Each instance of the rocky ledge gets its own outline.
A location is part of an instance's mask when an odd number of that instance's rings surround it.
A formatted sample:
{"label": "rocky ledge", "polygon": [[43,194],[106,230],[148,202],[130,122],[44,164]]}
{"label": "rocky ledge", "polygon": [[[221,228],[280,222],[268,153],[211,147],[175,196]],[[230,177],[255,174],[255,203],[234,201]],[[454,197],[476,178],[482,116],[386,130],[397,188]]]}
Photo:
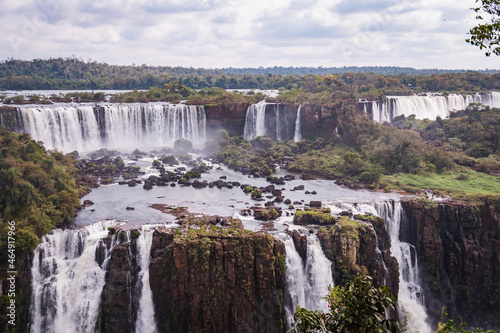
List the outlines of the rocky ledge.
{"label": "rocky ledge", "polygon": [[158,327],[161,332],[266,332],[285,332],[285,322],[283,303],[285,268],[285,246],[267,233],[256,233],[241,229],[221,228],[201,226],[199,230],[192,228],[185,233],[166,232],[154,231],[151,253],[150,280]]}

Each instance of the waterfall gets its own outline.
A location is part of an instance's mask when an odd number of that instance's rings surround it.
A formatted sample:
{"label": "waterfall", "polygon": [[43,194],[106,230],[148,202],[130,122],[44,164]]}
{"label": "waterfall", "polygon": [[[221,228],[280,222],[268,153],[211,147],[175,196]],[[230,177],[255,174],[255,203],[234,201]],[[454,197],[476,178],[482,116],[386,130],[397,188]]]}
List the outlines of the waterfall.
{"label": "waterfall", "polygon": [[[105,276],[113,248],[120,243],[127,243],[131,241],[130,232],[125,233],[126,237],[115,236],[109,249],[102,241],[108,236],[108,228],[113,223],[108,221],[94,224],[78,230],[64,230],[56,229],[41,239],[40,243],[35,250],[32,271],[32,299],[30,311],[31,318],[30,332],[94,332],[99,313],[102,291],[105,284]],[[127,275],[128,297],[128,319],[130,327],[134,327],[133,295],[139,294],[137,316],[135,323],[135,333],[156,332],[152,294],[149,282],[149,273],[150,255],[153,233],[152,226],[143,226],[137,241],[137,264],[141,267],[137,284],[132,286],[130,273]],[[133,260],[133,254],[129,251],[129,260]],[[105,253],[99,253],[103,248]],[[133,291],[137,288],[139,293]]]}
{"label": "waterfall", "polygon": [[147,226],[143,226],[141,233],[137,240],[138,263],[141,267],[140,277],[139,278],[141,282],[141,297],[139,303],[138,315],[135,328],[135,332],[140,333],[153,333],[157,332],[156,324],[154,316],[154,308],[151,290],[149,280],[149,274],[150,254],[153,235],[153,231],[147,228]]}
{"label": "waterfall", "polygon": [[244,139],[249,141],[255,139],[256,137],[266,135],[265,120],[265,115],[267,103],[264,101],[258,102],[260,103],[250,105],[247,110],[245,122],[244,133]]}
{"label": "waterfall", "polygon": [[407,316],[409,331],[413,332],[428,333],[432,332],[431,328],[426,322],[428,317],[425,311],[423,293],[420,285],[419,270],[416,250],[411,244],[400,241],[400,229],[403,211],[400,202],[392,204],[388,202],[375,205],[380,216],[384,217],[391,240],[391,253],[397,260],[399,267],[400,279],[399,284],[398,305],[399,315],[401,319]]}
{"label": "waterfall", "polygon": [[297,113],[295,125],[294,140],[296,142],[302,140],[301,131],[301,105],[299,105]]}
{"label": "waterfall", "polygon": [[298,306],[304,307],[310,310],[317,310],[328,311],[328,305],[327,300],[320,299],[328,294],[328,285],[334,285],[332,276],[331,263],[325,256],[322,249],[317,236],[313,234],[308,234],[308,240],[305,264],[297,251],[291,237],[287,235],[287,238],[283,240],[286,251],[286,277],[287,299],[285,311],[289,329],[293,321],[293,315]]}
{"label": "waterfall", "polygon": [[173,144],[177,139],[184,138],[196,144],[204,144],[206,135],[206,114],[203,106],[174,105],[166,103],[154,103],[146,104],[137,103],[133,104],[112,104],[94,105],[88,104],[76,105],[24,106],[17,108],[16,119],[16,124],[23,124],[19,131],[28,132],[34,140],[43,141],[47,149],[57,149],[64,152],[79,151],[89,151],[104,147],[112,149],[131,149],[143,147],[162,147]]}
{"label": "waterfall", "polygon": [[275,115],[275,125],[276,139],[277,141],[281,141],[281,128],[280,109],[278,104],[274,105]]}
{"label": "waterfall", "polygon": [[96,260],[96,250],[102,238],[107,236],[109,223],[97,223],[83,229],[77,230],[64,230],[57,229],[42,238],[34,253],[34,259],[32,269],[32,298],[30,311],[31,317],[30,332],[94,332],[101,298],[101,294],[105,281],[105,262],[101,267]]}
{"label": "waterfall", "polygon": [[291,140],[293,139],[297,141],[301,140],[300,106],[299,106],[295,115],[295,124],[293,128],[291,117],[293,114],[287,105],[274,103],[267,103],[264,101],[249,106],[246,114],[244,130],[244,139],[249,141],[254,139],[259,136],[267,135],[274,140],[281,141]]}
{"label": "waterfall", "polygon": [[480,103],[492,107],[500,107],[500,92],[492,92],[488,94],[465,95],[451,94],[447,96],[436,95],[418,96],[388,96],[382,103],[372,102],[372,119],[377,122],[381,123],[385,121],[390,122],[394,118],[401,115],[408,116],[414,114],[417,119],[429,119],[433,120],[438,117],[445,118],[448,116],[450,111],[464,110],[470,103]]}

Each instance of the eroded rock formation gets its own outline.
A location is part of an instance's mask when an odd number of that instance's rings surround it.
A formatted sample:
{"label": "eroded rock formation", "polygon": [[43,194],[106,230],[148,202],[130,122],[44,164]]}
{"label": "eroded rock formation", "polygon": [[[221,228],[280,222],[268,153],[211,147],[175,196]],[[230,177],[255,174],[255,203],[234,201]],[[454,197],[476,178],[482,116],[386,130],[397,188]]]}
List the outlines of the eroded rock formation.
{"label": "eroded rock formation", "polygon": [[320,228],[318,232],[318,237],[325,253],[326,257],[332,261],[332,274],[336,285],[344,285],[347,281],[351,280],[359,273],[372,276],[373,280],[376,285],[386,285],[391,288],[391,292],[397,295],[399,288],[399,276],[396,258],[391,256],[389,236],[385,227],[383,219],[373,216],[362,216],[356,215],[354,221],[344,216],[334,225],[328,229],[324,228]]}
{"label": "eroded rock formation", "polygon": [[407,228],[402,230],[402,238],[416,247],[423,274],[429,288],[426,299],[429,314],[436,318],[440,315],[442,306],[447,306],[449,313],[454,316],[460,315],[468,325],[496,327],[500,325],[499,313],[500,300],[500,203],[491,199],[486,199],[477,203],[468,203],[454,200],[440,203],[419,199],[402,201],[408,219]]}
{"label": "eroded rock formation", "polygon": [[285,330],[285,320],[283,310],[284,275],[284,245],[274,239],[271,235],[250,233],[241,236],[187,237],[180,237],[167,233],[155,232],[153,238],[150,279],[156,316],[159,330],[163,332],[280,332]]}

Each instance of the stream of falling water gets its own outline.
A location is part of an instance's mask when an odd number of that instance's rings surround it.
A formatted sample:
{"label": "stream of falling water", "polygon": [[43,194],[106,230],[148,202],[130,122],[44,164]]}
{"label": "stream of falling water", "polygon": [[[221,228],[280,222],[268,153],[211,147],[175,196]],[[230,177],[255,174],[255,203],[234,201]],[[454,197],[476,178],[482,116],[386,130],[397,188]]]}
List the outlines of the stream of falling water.
{"label": "stream of falling water", "polygon": [[330,261],[326,258],[316,235],[310,234],[308,237],[307,252],[305,260],[302,260],[296,249],[292,238],[288,235],[283,241],[285,245],[286,253],[286,278],[287,298],[285,312],[289,329],[293,321],[293,315],[298,306],[304,307],[310,310],[317,310],[328,311],[328,302],[321,298],[327,295],[329,285],[334,285],[333,281]]}
{"label": "stream of falling water", "polygon": [[154,308],[152,296],[152,292],[150,287],[149,276],[150,252],[151,250],[153,231],[150,226],[143,226],[141,233],[137,240],[137,249],[139,254],[137,259],[138,263],[141,267],[140,277],[141,285],[141,296],[139,304],[138,314],[135,328],[137,333],[153,333],[157,332],[156,322],[154,316]]}
{"label": "stream of falling water", "polygon": [[419,268],[416,250],[411,244],[400,241],[400,230],[403,212],[400,202],[375,204],[380,216],[384,217],[391,240],[391,253],[397,259],[399,266],[400,279],[399,283],[398,306],[400,319],[406,318],[409,332],[431,333],[433,329],[427,324],[428,318],[424,305],[424,297],[419,276]]}
{"label": "stream of falling water", "polygon": [[56,229],[41,239],[40,243],[34,252],[34,259],[32,269],[32,295],[31,310],[32,318],[30,331],[43,333],[54,332],[94,332],[101,298],[102,289],[105,283],[105,262],[100,266],[96,260],[96,250],[99,243],[108,233],[107,227],[111,225],[110,222],[100,222],[78,230],[64,230]]}

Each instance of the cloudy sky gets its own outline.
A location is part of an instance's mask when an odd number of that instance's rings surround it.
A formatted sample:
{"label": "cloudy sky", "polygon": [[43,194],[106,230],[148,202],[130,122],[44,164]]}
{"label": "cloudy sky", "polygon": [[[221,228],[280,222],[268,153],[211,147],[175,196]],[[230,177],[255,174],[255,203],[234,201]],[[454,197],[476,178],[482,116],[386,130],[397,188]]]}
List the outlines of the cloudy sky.
{"label": "cloudy sky", "polygon": [[476,22],[471,7],[475,4],[473,0],[71,0],[0,0],[0,61],[9,58],[26,59],[76,56],[85,60],[90,59],[113,64],[137,64],[203,67],[207,68],[230,67],[289,66],[406,66],[418,68],[475,69],[500,68],[500,57],[485,57],[483,51],[466,43],[467,32]]}

